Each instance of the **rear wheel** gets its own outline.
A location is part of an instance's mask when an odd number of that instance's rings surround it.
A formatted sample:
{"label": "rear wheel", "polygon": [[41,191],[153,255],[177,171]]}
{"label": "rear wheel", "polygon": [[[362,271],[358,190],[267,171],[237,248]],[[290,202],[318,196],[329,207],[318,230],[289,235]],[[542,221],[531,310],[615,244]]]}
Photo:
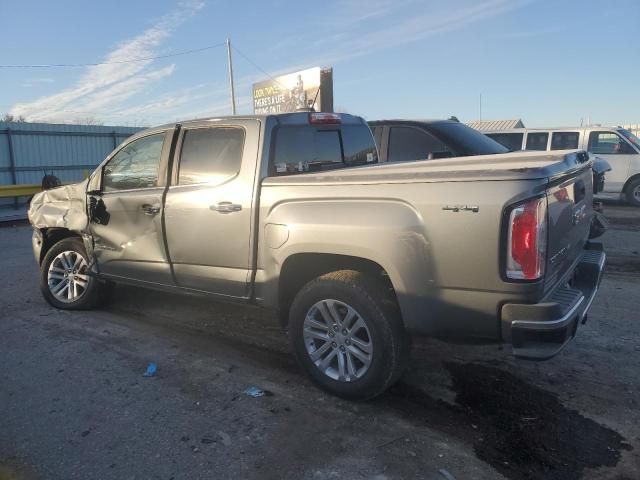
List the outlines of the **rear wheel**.
{"label": "rear wheel", "polygon": [[627,202],[633,206],[640,207],[640,178],[636,178],[636,179],[630,182],[625,190],[625,194]]}
{"label": "rear wheel", "polygon": [[106,298],[109,288],[89,271],[89,263],[82,240],[78,238],[66,238],[55,244],[46,254],[41,265],[40,285],[42,294],[49,304],[57,308],[70,310],[77,309],[92,309]]}
{"label": "rear wheel", "polygon": [[406,367],[409,351],[409,346],[395,302],[390,299],[382,284],[360,272],[343,270],[326,274],[308,283],[296,296],[290,310],[289,328],[290,342],[300,364],[316,384],[332,393],[345,398],[356,400],[365,400],[380,394],[395,382],[401,375]]}

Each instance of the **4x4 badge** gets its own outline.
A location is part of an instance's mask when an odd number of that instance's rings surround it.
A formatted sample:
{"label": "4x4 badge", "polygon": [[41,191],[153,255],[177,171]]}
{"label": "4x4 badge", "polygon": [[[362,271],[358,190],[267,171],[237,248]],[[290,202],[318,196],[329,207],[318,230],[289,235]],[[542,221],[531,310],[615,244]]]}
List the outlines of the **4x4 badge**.
{"label": "4x4 badge", "polygon": [[470,211],[475,213],[479,212],[479,206],[475,205],[447,205],[443,207],[442,206],[442,210],[455,212],[464,211]]}

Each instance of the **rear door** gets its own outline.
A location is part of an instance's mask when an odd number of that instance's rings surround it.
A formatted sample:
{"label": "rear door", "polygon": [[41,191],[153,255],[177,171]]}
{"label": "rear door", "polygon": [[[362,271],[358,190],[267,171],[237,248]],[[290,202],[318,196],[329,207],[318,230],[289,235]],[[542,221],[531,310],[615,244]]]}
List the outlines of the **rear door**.
{"label": "rear door", "polygon": [[166,183],[166,164],[173,131],[153,133],[125,144],[95,175],[100,176],[92,179],[91,183],[98,185],[100,190],[88,193],[92,212],[90,228],[94,241],[94,257],[102,274],[140,281],[168,285],[173,284],[162,234],[162,198]]}
{"label": "rear door", "polygon": [[183,128],[178,139],[171,184],[167,193],[165,205],[165,227],[170,259],[178,286],[216,294],[222,297],[247,298],[250,267],[250,240],[252,233],[251,218],[260,131],[260,123],[256,120],[237,120],[230,124],[205,122]]}
{"label": "rear door", "polygon": [[611,193],[620,193],[629,175],[629,170],[632,159],[637,158],[638,153],[622,136],[615,132],[610,130],[606,131],[590,131],[588,141],[588,153],[604,159],[611,165],[611,171],[607,172],[605,176],[604,192]]}

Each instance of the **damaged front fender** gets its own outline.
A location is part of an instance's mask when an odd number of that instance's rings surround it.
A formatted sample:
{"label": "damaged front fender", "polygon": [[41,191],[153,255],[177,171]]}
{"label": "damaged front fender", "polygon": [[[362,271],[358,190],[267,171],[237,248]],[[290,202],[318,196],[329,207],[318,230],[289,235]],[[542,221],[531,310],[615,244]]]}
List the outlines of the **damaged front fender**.
{"label": "damaged front fender", "polygon": [[86,195],[88,180],[75,184],[67,185],[38,193],[31,199],[28,216],[30,222],[36,229],[57,228],[63,228],[80,233],[87,232],[89,221],[86,204]]}

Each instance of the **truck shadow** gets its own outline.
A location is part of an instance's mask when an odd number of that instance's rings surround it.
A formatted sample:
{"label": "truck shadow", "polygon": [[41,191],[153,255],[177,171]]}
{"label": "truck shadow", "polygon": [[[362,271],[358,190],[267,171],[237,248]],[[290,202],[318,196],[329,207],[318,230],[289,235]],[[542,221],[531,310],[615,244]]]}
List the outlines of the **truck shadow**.
{"label": "truck shadow", "polygon": [[[456,345],[448,345],[446,358],[458,360],[443,362],[436,350],[413,361],[411,373],[384,395],[361,406],[372,415],[388,414],[400,417],[416,428],[435,429],[473,446],[476,456],[511,480],[543,479],[556,480],[578,480],[586,469],[616,466],[625,450],[632,448],[620,434],[564,406],[555,394],[528,382],[500,367],[503,363],[497,360],[467,361],[456,353]],[[281,371],[286,376],[302,376],[289,353],[287,343],[275,318],[267,318],[262,310],[221,304],[199,297],[187,297],[132,288],[121,289],[112,311],[121,312],[127,316],[165,329],[172,334],[189,336],[188,346],[206,351],[225,349],[234,355],[241,355],[249,364]],[[430,385],[428,394],[420,385]],[[440,366],[446,368],[446,376]]]}
{"label": "truck shadow", "polygon": [[408,421],[438,429],[468,442],[473,446],[476,456],[492,466],[507,478],[517,480],[539,479],[556,480],[578,480],[587,468],[612,467],[619,462],[623,450],[633,449],[620,434],[564,406],[554,394],[528,383],[506,371],[488,364],[447,362],[445,365],[451,376],[455,399],[453,404],[432,397],[417,387],[402,381],[374,403],[395,410]]}

